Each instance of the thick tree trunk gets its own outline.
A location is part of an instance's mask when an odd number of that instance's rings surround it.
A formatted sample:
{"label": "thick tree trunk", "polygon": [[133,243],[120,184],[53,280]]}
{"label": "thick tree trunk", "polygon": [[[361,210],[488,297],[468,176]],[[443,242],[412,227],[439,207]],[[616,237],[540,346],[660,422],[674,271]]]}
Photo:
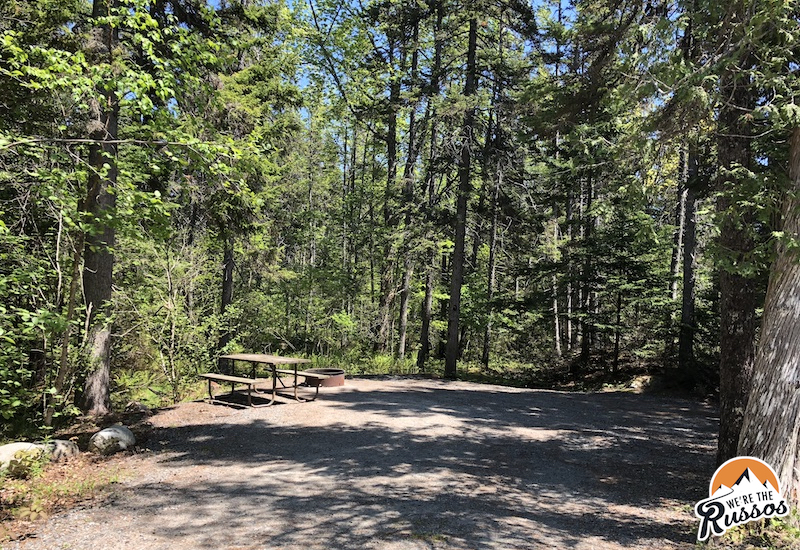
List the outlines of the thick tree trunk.
{"label": "thick tree trunk", "polygon": [[752,385],[745,412],[737,453],[762,458],[776,471],[784,494],[794,506],[800,505],[800,395],[798,388],[800,384],[800,257],[794,243],[800,238],[800,144],[800,128],[795,128],[791,137],[789,166],[791,187],[784,199],[783,210],[785,235],[794,242],[783,241],[778,244],[776,259],[772,265],[766,298],[760,344],[753,371]]}
{"label": "thick tree trunk", "polygon": [[[116,196],[113,190],[117,180],[117,145],[108,141],[118,138],[118,102],[113,92],[108,92],[97,102],[90,105],[93,116],[89,124],[89,136],[94,141],[89,148],[89,170],[87,195],[84,204],[86,213],[95,220],[94,229],[85,235],[83,282],[87,316],[86,350],[87,372],[82,397],[84,413],[95,416],[107,414],[111,411],[110,395],[111,313],[110,303],[112,296],[115,232],[114,227],[106,221],[113,216],[116,204]],[[111,63],[117,39],[117,32],[108,25],[95,30],[90,48],[93,54]],[[115,4],[115,0],[94,0],[92,15],[95,19],[106,16]]]}
{"label": "thick tree trunk", "polygon": [[[458,168],[459,184],[457,193],[454,244],[448,312],[448,336],[445,360],[445,378],[455,378],[457,373],[457,363],[459,352],[459,329],[461,294],[464,273],[465,243],[468,198],[471,186],[471,166],[475,111],[474,107],[469,107],[465,113],[462,136],[460,159]],[[477,66],[476,62],[477,42],[477,21],[474,17],[469,24],[467,64],[465,90],[464,94],[469,102],[477,89]]]}
{"label": "thick tree trunk", "polygon": [[735,220],[729,211],[731,206],[730,187],[739,184],[731,171],[737,167],[750,168],[752,154],[746,128],[740,119],[743,108],[747,106],[749,89],[746,76],[730,74],[723,75],[721,86],[722,96],[731,98],[721,111],[719,117],[720,134],[718,142],[719,161],[723,174],[717,208],[724,215],[720,228],[719,245],[731,267],[722,269],[720,275],[720,430],[718,444],[717,462],[721,463],[735,456],[748,396],[755,355],[755,342],[757,326],[757,309],[760,305],[757,278],[743,274],[741,265],[754,248],[753,231],[755,216],[751,210],[739,211]]}

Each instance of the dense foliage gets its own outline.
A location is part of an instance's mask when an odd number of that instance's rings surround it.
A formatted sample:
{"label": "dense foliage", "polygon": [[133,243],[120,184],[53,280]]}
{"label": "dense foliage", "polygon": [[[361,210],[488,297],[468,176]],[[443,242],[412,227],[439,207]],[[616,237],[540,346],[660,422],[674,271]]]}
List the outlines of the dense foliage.
{"label": "dense foliage", "polygon": [[162,404],[190,395],[197,373],[211,368],[219,352],[239,350],[304,354],[358,373],[371,368],[435,371],[475,373],[525,384],[618,379],[649,371],[709,394],[722,387],[723,423],[738,430],[774,240],[784,238],[778,206],[787,185],[787,130],[796,124],[793,3],[629,2],[598,0],[515,2],[432,0],[425,2],[312,0],[307,3],[179,0],[9,0],[0,9],[0,408],[6,432],[47,424],[65,413],[107,411],[108,392],[117,405],[134,398]]}

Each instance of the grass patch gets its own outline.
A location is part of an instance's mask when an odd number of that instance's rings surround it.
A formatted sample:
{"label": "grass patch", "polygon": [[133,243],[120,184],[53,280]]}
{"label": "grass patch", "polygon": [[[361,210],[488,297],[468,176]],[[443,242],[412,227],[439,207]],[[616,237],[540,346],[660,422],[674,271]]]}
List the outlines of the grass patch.
{"label": "grass patch", "polygon": [[712,537],[708,542],[696,544],[699,550],[800,550],[800,512],[794,508],[789,516],[782,518],[775,518],[748,523],[729,530],[722,537]]}
{"label": "grass patch", "polygon": [[344,370],[346,374],[354,376],[363,375],[413,375],[420,374],[414,358],[399,359],[385,354],[377,354],[368,356],[344,355],[322,356],[314,356],[310,358],[313,363],[308,368],[336,368]]}
{"label": "grass patch", "polygon": [[120,479],[120,467],[117,461],[107,459],[84,453],[65,462],[47,464],[40,471],[26,479],[2,478],[0,490],[0,541],[23,538],[30,533],[32,523],[45,519],[54,513],[68,509],[83,503],[100,501],[108,495],[110,489]]}

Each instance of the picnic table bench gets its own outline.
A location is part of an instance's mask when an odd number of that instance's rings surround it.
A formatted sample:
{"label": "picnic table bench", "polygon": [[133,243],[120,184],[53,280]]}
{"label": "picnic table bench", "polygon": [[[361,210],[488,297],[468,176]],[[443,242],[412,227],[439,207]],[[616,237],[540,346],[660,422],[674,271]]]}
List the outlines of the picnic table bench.
{"label": "picnic table bench", "polygon": [[[247,397],[247,403],[249,407],[269,406],[275,403],[280,390],[293,390],[293,399],[298,402],[314,400],[318,397],[320,381],[327,379],[329,375],[306,371],[298,371],[297,365],[310,362],[309,360],[289,357],[258,354],[231,354],[221,356],[221,358],[251,363],[250,377],[213,373],[204,373],[199,376],[208,380],[209,401],[214,402],[221,402],[229,404],[214,397],[212,387],[212,381],[231,383],[231,393],[235,392],[235,385],[246,385]],[[313,398],[309,399],[298,396],[297,390],[301,385],[316,388]],[[256,376],[257,365],[265,365],[269,367],[270,373],[269,378],[260,378]],[[252,399],[253,395],[270,395],[270,401],[265,404],[255,405]],[[261,391],[256,386],[260,384],[271,382],[271,392]],[[287,384],[281,374],[292,376],[291,385]],[[293,369],[277,369],[278,364],[283,365],[292,365]],[[298,383],[298,377],[304,377],[304,384]]]}
{"label": "picnic table bench", "polygon": [[221,402],[214,398],[212,387],[212,381],[227,382],[231,384],[231,391],[233,394],[236,385],[243,385],[247,387],[247,398],[248,406],[253,407],[252,398],[252,393],[256,391],[255,388],[258,383],[267,382],[268,380],[264,378],[255,378],[243,377],[214,373],[202,373],[197,376],[207,379],[208,383],[209,401],[214,402]]}

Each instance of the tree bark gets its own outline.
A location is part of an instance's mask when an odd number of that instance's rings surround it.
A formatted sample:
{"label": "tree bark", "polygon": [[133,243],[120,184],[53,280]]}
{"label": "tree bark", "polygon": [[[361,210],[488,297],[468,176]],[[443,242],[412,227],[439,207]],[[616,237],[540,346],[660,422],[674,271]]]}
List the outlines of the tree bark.
{"label": "tree bark", "polygon": [[[408,144],[406,160],[403,172],[403,198],[405,214],[404,219],[404,242],[403,246],[404,266],[402,287],[400,292],[398,339],[397,353],[399,358],[405,359],[406,349],[409,304],[411,295],[411,280],[413,276],[414,266],[410,251],[412,244],[416,239],[412,230],[414,217],[416,166],[418,156],[417,131],[418,124],[416,116],[418,100],[411,101],[408,125]],[[412,95],[415,95],[414,88],[417,84],[419,55],[418,41],[419,21],[415,18],[412,33],[413,52],[410,71]]]}
{"label": "tree bark", "polygon": [[694,370],[694,355],[693,350],[695,326],[696,246],[697,181],[698,171],[697,167],[698,159],[696,148],[692,145],[688,153],[687,166],[687,173],[683,212],[684,218],[681,224],[684,232],[683,245],[683,276],[681,314],[679,336],[678,365],[679,370],[686,381],[691,383],[696,381],[697,376]]}
{"label": "tree bark", "polygon": [[720,225],[719,245],[726,257],[729,268],[723,267],[720,274],[720,430],[718,442],[717,462],[721,463],[735,456],[748,397],[755,355],[755,342],[757,326],[758,286],[756,278],[743,274],[741,265],[755,247],[752,233],[756,215],[749,209],[739,212],[735,220],[730,213],[732,201],[727,187],[739,184],[731,171],[738,167],[749,168],[751,164],[750,140],[747,136],[748,129],[740,120],[742,109],[747,107],[749,90],[746,76],[729,72],[723,75],[720,86],[723,97],[729,98],[719,115],[720,134],[718,141],[719,163],[724,175],[719,182],[722,193],[717,202],[717,208],[724,216]]}
{"label": "tree bark", "polygon": [[[679,285],[679,279],[682,265],[681,260],[683,249],[684,226],[685,222],[686,186],[688,167],[688,155],[686,150],[682,148],[680,154],[680,165],[678,178],[677,201],[675,215],[675,224],[676,228],[674,233],[670,269],[670,297],[673,304],[678,301]],[[671,306],[666,317],[666,323],[664,353],[664,359],[666,363],[671,365],[675,354],[675,331],[676,313]],[[680,326],[677,331],[680,332]]]}
{"label": "tree bark", "polygon": [[384,353],[388,351],[392,320],[392,308],[396,294],[394,277],[396,249],[388,243],[384,250],[384,256],[380,279],[379,315],[377,340],[375,341],[373,349],[376,352]]}
{"label": "tree bark", "polygon": [[800,384],[800,256],[795,246],[800,234],[800,134],[800,128],[794,128],[791,138],[789,168],[791,186],[783,201],[784,232],[788,240],[778,242],[776,258],[772,265],[765,303],[761,339],[753,371],[752,385],[744,416],[737,453],[761,458],[776,470],[783,493],[794,506],[800,505],[800,395]]}
{"label": "tree bark", "polygon": [[73,255],[73,263],[67,300],[66,327],[62,338],[58,368],[54,385],[55,394],[48,397],[48,403],[45,413],[44,422],[46,426],[51,426],[53,417],[55,412],[54,401],[62,396],[67,377],[71,370],[68,356],[75,312],[75,304],[78,294],[84,243],[85,234],[81,233],[78,238]]}
{"label": "tree bark", "polygon": [[[233,273],[234,269],[233,246],[232,240],[228,235],[224,235],[223,266],[222,287],[220,307],[220,313],[223,317],[227,309],[233,303]],[[229,329],[226,328],[221,335],[217,348],[221,351],[230,343],[232,337]],[[225,359],[219,359],[218,366],[221,373],[232,373],[232,365],[230,361]]]}
{"label": "tree bark", "polygon": [[564,263],[566,267],[567,274],[566,297],[566,338],[567,350],[571,352],[574,344],[573,315],[573,267],[572,256],[570,251],[572,243],[573,227],[573,191],[568,189],[566,199],[566,210],[567,242],[570,244],[564,248]]}
{"label": "tree bark", "polygon": [[414,268],[414,264],[409,253],[405,259],[403,282],[400,298],[400,309],[398,341],[398,357],[404,360],[406,352],[406,346],[408,319],[408,315],[410,296],[411,284]]}
{"label": "tree bark", "polygon": [[614,358],[613,362],[612,373],[616,375],[619,367],[620,349],[621,327],[622,296],[622,293],[618,290],[616,298],[616,309],[614,336]]}
{"label": "tree bark", "polygon": [[[681,181],[678,187],[678,196],[676,208],[676,224],[670,269],[670,295],[673,302],[677,301],[678,295],[679,279],[681,264],[680,260],[683,247],[684,224],[686,217],[685,212],[687,191],[685,182],[687,178],[686,174],[681,174]],[[681,170],[684,172],[686,168]]]}
{"label": "tree bark", "polygon": [[585,194],[585,204],[583,224],[583,236],[584,246],[588,249],[584,250],[584,261],[582,269],[582,286],[580,292],[580,306],[582,313],[580,324],[581,340],[581,346],[580,361],[571,363],[571,373],[575,378],[581,373],[580,369],[588,365],[591,349],[593,328],[589,318],[592,313],[591,301],[592,295],[591,286],[591,279],[593,278],[591,257],[588,248],[594,226],[594,220],[592,212],[593,188],[593,174],[590,172],[587,178]]}
{"label": "tree bark", "polygon": [[425,296],[422,307],[421,318],[420,347],[417,359],[417,365],[421,373],[424,372],[426,367],[426,363],[429,356],[431,347],[430,340],[430,331],[432,316],[434,287],[435,283],[435,268],[434,263],[435,253],[431,250],[426,263],[425,292]]}
{"label": "tree bark", "polygon": [[[457,363],[459,351],[459,329],[461,294],[464,271],[466,225],[468,198],[471,186],[471,174],[472,146],[474,128],[475,108],[469,105],[464,118],[460,159],[458,168],[459,184],[457,194],[454,245],[448,314],[448,337],[445,358],[445,378],[455,378],[457,374]],[[473,17],[469,23],[467,63],[465,90],[466,101],[471,101],[477,90],[477,65],[476,61],[477,43],[477,20]]]}
{"label": "tree bark", "polygon": [[[561,334],[558,298],[558,280],[555,272],[552,277],[552,306],[554,322],[554,347],[557,357],[562,357]],[[559,236],[558,213],[554,205],[554,249],[557,250],[559,245]]]}
{"label": "tree bark", "polygon": [[[435,261],[436,253],[432,235],[428,234],[425,268],[425,297],[422,305],[420,339],[420,348],[417,359],[417,365],[420,371],[424,373],[431,348],[431,325],[433,310],[433,300],[436,270]],[[432,213],[435,202],[435,180],[437,172],[434,167],[437,157],[437,122],[436,109],[433,101],[429,101],[427,107],[431,112],[430,118],[431,122],[429,144],[429,151],[423,181],[424,188],[422,194],[427,196],[426,222],[429,226],[434,224]],[[441,31],[443,19],[442,2],[437,1],[430,3],[435,13],[434,40],[434,56],[431,77],[430,96],[434,97],[440,93],[441,60],[443,45],[442,35]]]}
{"label": "tree bark", "polygon": [[[102,98],[90,105],[93,116],[89,123],[89,135],[93,142],[89,147],[89,169],[87,197],[84,203],[85,211],[94,222],[94,229],[85,235],[83,283],[87,315],[87,328],[85,354],[87,365],[87,375],[83,386],[82,407],[87,415],[98,416],[107,414],[111,411],[110,392],[111,327],[112,322],[110,303],[112,296],[115,232],[113,225],[108,222],[115,210],[116,196],[113,191],[117,178],[117,144],[110,142],[118,138],[118,119],[119,107],[115,92],[104,92]],[[118,39],[116,30],[109,25],[104,25],[94,30],[90,52],[107,63],[112,63],[116,43]],[[94,0],[92,16],[95,20],[107,15],[116,4],[115,0]]]}
{"label": "tree bark", "polygon": [[490,231],[487,285],[487,319],[485,327],[483,342],[482,356],[481,360],[484,368],[488,369],[491,346],[491,336],[493,304],[496,282],[496,262],[497,230],[499,211],[498,205],[499,195],[499,191],[503,182],[503,171],[498,159],[497,171],[492,201],[492,218]]}

